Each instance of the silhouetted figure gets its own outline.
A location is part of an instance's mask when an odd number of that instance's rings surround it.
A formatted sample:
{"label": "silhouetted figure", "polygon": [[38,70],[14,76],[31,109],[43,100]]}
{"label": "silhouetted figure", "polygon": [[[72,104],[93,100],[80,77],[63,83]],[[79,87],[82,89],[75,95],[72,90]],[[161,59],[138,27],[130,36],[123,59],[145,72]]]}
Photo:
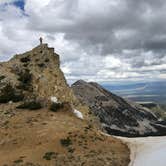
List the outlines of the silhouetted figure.
{"label": "silhouetted figure", "polygon": [[40,45],[44,44],[43,43],[43,38],[41,36],[39,40],[40,40]]}

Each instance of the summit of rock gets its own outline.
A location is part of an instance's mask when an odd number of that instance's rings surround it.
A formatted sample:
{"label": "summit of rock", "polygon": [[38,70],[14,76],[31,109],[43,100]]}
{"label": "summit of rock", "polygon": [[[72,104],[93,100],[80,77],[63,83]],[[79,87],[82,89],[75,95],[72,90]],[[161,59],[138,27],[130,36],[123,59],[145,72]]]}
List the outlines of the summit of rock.
{"label": "summit of rock", "polygon": [[5,82],[10,84],[15,88],[19,90],[22,90],[25,97],[31,97],[32,95],[35,96],[40,99],[45,101],[50,100],[51,96],[55,96],[58,100],[58,101],[65,102],[69,102],[77,105],[77,101],[69,87],[66,81],[63,73],[60,68],[60,64],[59,55],[54,52],[54,48],[52,48],[48,47],[48,44],[42,44],[29,51],[22,54],[16,55],[9,61],[7,62],[0,63],[0,76],[4,78],[1,81],[1,83],[5,83]]}

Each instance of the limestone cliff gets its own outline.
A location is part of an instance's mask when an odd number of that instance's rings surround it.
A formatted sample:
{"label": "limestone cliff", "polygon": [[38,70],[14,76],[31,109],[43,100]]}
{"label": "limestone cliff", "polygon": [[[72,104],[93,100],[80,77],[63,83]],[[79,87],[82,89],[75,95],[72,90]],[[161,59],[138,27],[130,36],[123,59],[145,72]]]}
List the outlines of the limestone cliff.
{"label": "limestone cliff", "polygon": [[59,54],[54,53],[54,48],[49,48],[47,44],[41,44],[35,48],[23,54],[17,55],[14,56],[10,61],[3,63],[0,64],[0,75],[3,79],[1,80],[1,84],[4,83],[9,83],[15,88],[19,91],[23,91],[25,98],[32,97],[32,95],[45,102],[49,102],[50,98],[53,96],[57,98],[59,102],[69,102],[75,105],[79,104],[78,103],[72,92],[67,84],[63,74],[60,68]]}

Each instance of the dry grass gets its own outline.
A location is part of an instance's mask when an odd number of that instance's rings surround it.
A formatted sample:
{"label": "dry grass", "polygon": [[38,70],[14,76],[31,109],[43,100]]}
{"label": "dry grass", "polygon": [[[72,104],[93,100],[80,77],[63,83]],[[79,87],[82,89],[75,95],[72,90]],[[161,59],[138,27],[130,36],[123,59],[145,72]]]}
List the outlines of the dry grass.
{"label": "dry grass", "polygon": [[[79,119],[74,116],[72,112],[67,111],[53,112],[43,109],[37,111],[19,110],[14,110],[16,104],[0,105],[0,116],[1,120],[0,125],[0,166],[4,166],[5,164],[8,166],[64,166],[103,166],[107,165],[110,166],[127,166],[129,162],[129,151],[127,147],[120,141],[114,138],[101,135],[98,131],[91,126],[88,125],[88,122]],[[68,139],[66,138],[70,139],[70,143],[68,146],[64,146],[61,144],[61,140]]]}

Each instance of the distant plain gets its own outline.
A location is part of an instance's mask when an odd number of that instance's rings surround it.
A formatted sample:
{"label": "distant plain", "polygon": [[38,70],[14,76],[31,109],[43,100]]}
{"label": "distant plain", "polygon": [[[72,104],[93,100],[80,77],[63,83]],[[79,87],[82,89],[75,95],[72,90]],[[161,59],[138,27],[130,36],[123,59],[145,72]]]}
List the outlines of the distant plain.
{"label": "distant plain", "polygon": [[155,82],[150,82],[132,83],[120,83],[104,84],[103,86],[108,90],[120,96],[128,99],[132,101],[139,102],[154,102],[158,104],[165,105],[166,105],[166,81],[153,81]]}

